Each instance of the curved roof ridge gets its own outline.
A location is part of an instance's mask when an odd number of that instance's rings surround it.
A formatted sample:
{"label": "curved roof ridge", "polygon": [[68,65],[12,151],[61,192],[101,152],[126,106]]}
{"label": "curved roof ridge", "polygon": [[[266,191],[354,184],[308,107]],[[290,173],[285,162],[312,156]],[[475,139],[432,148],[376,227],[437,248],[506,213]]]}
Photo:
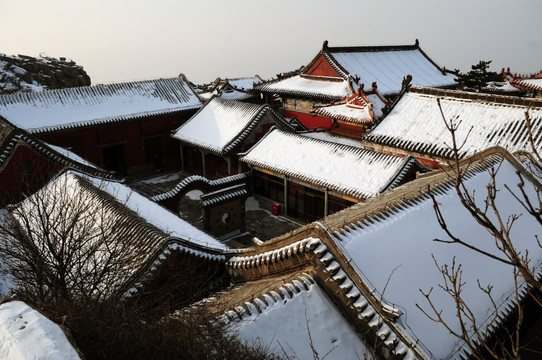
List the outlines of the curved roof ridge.
{"label": "curved roof ridge", "polygon": [[419,49],[419,42],[416,38],[415,44],[391,45],[364,45],[342,46],[331,46],[327,45],[326,48],[331,52],[358,52],[381,51],[389,51],[412,50]]}
{"label": "curved roof ridge", "polygon": [[458,100],[469,100],[505,104],[516,106],[527,106],[542,107],[542,99],[534,98],[523,98],[515,96],[482,93],[472,92],[461,90],[430,88],[414,86],[409,86],[408,92],[416,94],[423,94],[433,96],[443,96],[455,98]]}

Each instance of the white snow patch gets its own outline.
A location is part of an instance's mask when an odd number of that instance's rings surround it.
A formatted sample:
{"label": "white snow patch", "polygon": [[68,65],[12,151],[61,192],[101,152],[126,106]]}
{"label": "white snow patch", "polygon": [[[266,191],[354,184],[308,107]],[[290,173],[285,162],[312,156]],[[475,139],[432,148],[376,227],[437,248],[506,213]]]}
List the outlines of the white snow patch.
{"label": "white snow patch", "polygon": [[79,359],[78,355],[59,326],[51,321],[41,314],[24,303],[19,301],[12,301],[0,305],[0,358],[5,359],[20,360],[33,359]]}
{"label": "white snow patch", "polygon": [[203,193],[202,191],[198,190],[192,190],[185,194],[185,196],[192,200],[200,200],[200,198]]}
{"label": "white snow patch", "polygon": [[308,291],[303,291],[288,300],[278,301],[266,308],[262,314],[253,315],[251,319],[241,321],[238,327],[240,337],[249,341],[258,341],[264,345],[269,344],[271,352],[293,359],[313,359],[309,337],[309,329],[312,340],[312,344],[321,359],[327,354],[326,358],[335,359],[360,359],[365,355],[366,349],[363,342],[330,300],[316,284],[312,284]]}
{"label": "white snow patch", "polygon": [[253,196],[249,197],[248,197],[245,202],[245,210],[248,211],[252,211],[263,210],[260,206],[260,205],[257,199]]}
{"label": "white snow patch", "polygon": [[166,182],[173,181],[181,178],[183,176],[179,173],[175,173],[171,174],[168,174],[155,177],[140,181],[140,183],[149,184],[160,184]]}

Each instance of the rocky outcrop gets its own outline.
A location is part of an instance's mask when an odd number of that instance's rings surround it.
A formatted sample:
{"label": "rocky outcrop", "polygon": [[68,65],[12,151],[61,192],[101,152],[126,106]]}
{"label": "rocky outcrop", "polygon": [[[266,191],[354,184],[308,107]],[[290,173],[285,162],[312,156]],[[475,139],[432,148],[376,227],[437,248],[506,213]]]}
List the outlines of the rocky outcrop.
{"label": "rocky outcrop", "polygon": [[55,89],[82,86],[87,86],[91,84],[91,80],[81,65],[78,65],[69,58],[60,57],[59,59],[50,57],[43,53],[37,58],[23,55],[11,56],[0,53],[0,94],[6,94],[23,91],[33,91],[47,89]]}

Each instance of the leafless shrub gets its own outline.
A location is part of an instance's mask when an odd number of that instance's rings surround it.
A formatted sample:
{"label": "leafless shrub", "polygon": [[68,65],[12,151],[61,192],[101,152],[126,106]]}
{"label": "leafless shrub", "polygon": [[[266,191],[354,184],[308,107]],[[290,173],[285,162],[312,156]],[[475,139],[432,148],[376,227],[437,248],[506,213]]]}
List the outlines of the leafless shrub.
{"label": "leafless shrub", "polygon": [[120,213],[127,210],[121,204],[83,177],[75,177],[64,174],[21,202],[8,207],[0,216],[0,258],[15,278],[15,296],[40,310],[51,319],[69,329],[78,347],[88,359],[257,359],[274,358],[265,348],[240,341],[225,325],[216,321],[208,312],[192,310],[172,316],[172,311],[210,294],[208,284],[223,268],[210,266],[204,272],[192,262],[176,262],[175,271],[163,273],[163,277],[127,299],[118,295],[119,285],[130,279],[148,249],[147,239],[134,237],[129,223]]}

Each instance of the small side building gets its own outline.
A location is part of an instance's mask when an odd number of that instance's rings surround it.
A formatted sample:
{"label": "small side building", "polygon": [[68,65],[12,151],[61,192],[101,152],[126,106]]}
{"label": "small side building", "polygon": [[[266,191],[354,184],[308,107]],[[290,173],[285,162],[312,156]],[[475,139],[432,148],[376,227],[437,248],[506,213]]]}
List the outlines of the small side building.
{"label": "small side building", "polygon": [[253,145],[273,126],[293,131],[295,126],[276,112],[268,104],[261,105],[222,99],[214,96],[208,103],[183,125],[173,132],[173,138],[181,142],[180,148],[182,169],[211,178],[221,177],[236,174],[242,171],[237,154],[246,151]]}
{"label": "small side building", "polygon": [[304,220],[313,221],[345,208],[416,178],[416,172],[427,172],[427,169],[412,157],[402,157],[380,153],[348,145],[273,129],[253,147],[241,157],[241,161],[249,165],[253,172],[253,192],[269,199],[281,205],[283,213]]}

